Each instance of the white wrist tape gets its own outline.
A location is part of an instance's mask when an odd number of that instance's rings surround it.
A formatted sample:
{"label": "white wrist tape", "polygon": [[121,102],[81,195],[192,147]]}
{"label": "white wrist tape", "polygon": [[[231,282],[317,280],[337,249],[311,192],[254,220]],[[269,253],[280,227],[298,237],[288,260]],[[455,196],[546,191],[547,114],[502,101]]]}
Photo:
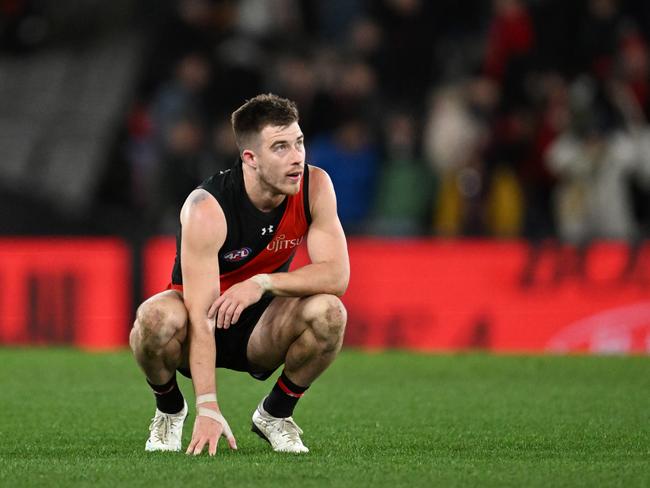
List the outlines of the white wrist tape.
{"label": "white wrist tape", "polygon": [[254,275],[251,279],[251,280],[256,282],[265,292],[270,290],[271,287],[270,278],[268,274],[257,274],[259,275]]}
{"label": "white wrist tape", "polygon": [[196,399],[196,403],[197,405],[210,402],[217,402],[217,398],[216,393],[208,393],[210,394],[205,394],[197,396]]}
{"label": "white wrist tape", "polygon": [[199,406],[197,416],[201,416],[210,418],[218,422],[222,425],[223,431],[223,435],[228,438],[232,437],[232,432],[227,422],[223,416],[219,413],[211,409]]}

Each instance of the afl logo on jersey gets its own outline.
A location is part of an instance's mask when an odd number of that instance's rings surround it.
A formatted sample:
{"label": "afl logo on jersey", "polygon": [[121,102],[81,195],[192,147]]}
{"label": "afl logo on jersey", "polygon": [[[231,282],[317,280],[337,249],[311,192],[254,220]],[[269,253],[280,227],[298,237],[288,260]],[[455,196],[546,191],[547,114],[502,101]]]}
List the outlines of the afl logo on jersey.
{"label": "afl logo on jersey", "polygon": [[227,252],[227,253],[223,254],[223,259],[229,262],[237,262],[246,259],[252,252],[251,248],[245,247],[240,249]]}

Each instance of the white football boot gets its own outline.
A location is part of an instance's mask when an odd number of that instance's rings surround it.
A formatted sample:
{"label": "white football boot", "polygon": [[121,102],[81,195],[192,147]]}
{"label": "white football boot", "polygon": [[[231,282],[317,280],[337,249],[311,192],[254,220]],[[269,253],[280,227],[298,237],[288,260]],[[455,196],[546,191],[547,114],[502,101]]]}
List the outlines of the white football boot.
{"label": "white football boot", "polygon": [[252,431],[268,442],[275,452],[306,453],[310,451],[302,442],[300,436],[303,432],[294,421],[292,417],[282,418],[273,417],[263,409],[264,398],[253,414],[252,419]]}
{"label": "white football boot", "polygon": [[188,406],[184,400],[184,405],[182,410],[175,414],[170,414],[164,413],[157,409],[154,417],[152,420],[149,428],[150,434],[145,446],[145,451],[181,451],[183,423],[188,413]]}

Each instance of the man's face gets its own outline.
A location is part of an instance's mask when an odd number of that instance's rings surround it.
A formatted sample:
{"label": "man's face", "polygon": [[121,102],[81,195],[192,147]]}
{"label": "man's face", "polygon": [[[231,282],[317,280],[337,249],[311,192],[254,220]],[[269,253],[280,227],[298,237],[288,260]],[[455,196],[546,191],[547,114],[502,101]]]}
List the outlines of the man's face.
{"label": "man's face", "polygon": [[257,165],[257,173],[263,185],[278,193],[292,195],[299,192],[305,161],[304,136],[297,122],[295,122],[287,126],[265,126],[259,136],[259,145],[255,152]]}

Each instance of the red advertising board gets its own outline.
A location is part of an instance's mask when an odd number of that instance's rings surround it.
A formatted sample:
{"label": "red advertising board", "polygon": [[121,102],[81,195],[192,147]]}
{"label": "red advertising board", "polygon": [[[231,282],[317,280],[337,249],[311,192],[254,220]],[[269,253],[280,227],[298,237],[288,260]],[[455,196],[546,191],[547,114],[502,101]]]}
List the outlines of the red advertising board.
{"label": "red advertising board", "polygon": [[[343,299],[349,314],[346,345],[369,348],[404,348],[428,351],[476,349],[509,352],[545,352],[646,353],[650,350],[650,270],[642,262],[632,280],[620,280],[628,249],[620,243],[597,243],[586,257],[583,275],[568,270],[577,268],[578,261],[552,249],[541,257],[534,279],[522,280],[529,250],[523,242],[415,240],[407,241],[355,238],[349,240],[352,275],[349,288]],[[43,238],[0,240],[0,344],[74,344],[90,349],[125,347],[132,313],[131,255],[128,246],[118,239],[83,239]],[[144,254],[144,289],[147,296],[164,289],[169,281],[174,253],[174,238],[160,238],[149,241]],[[305,250],[301,248],[293,267],[307,262]]]}
{"label": "red advertising board", "polygon": [[[650,285],[641,280],[620,281],[627,254],[626,245],[614,243],[598,243],[591,248],[585,262],[584,274],[567,273],[578,261],[567,261],[567,254],[551,249],[541,257],[534,279],[522,280],[529,250],[524,242],[415,240],[407,241],[353,238],[349,242],[352,275],[349,288],[343,299],[349,313],[346,345],[370,348],[398,347],[427,351],[481,349],[505,352],[545,352],[642,353],[650,351]],[[146,251],[144,280],[146,295],[162,290],[169,282],[174,252],[174,239],[162,238],[151,241]],[[303,247],[293,266],[307,261]]]}
{"label": "red advertising board", "polygon": [[84,348],[99,349],[122,347],[126,344],[131,312],[131,258],[129,249],[122,241],[114,239],[31,238],[0,238],[0,282],[3,291],[0,297],[0,344],[74,344]]}

